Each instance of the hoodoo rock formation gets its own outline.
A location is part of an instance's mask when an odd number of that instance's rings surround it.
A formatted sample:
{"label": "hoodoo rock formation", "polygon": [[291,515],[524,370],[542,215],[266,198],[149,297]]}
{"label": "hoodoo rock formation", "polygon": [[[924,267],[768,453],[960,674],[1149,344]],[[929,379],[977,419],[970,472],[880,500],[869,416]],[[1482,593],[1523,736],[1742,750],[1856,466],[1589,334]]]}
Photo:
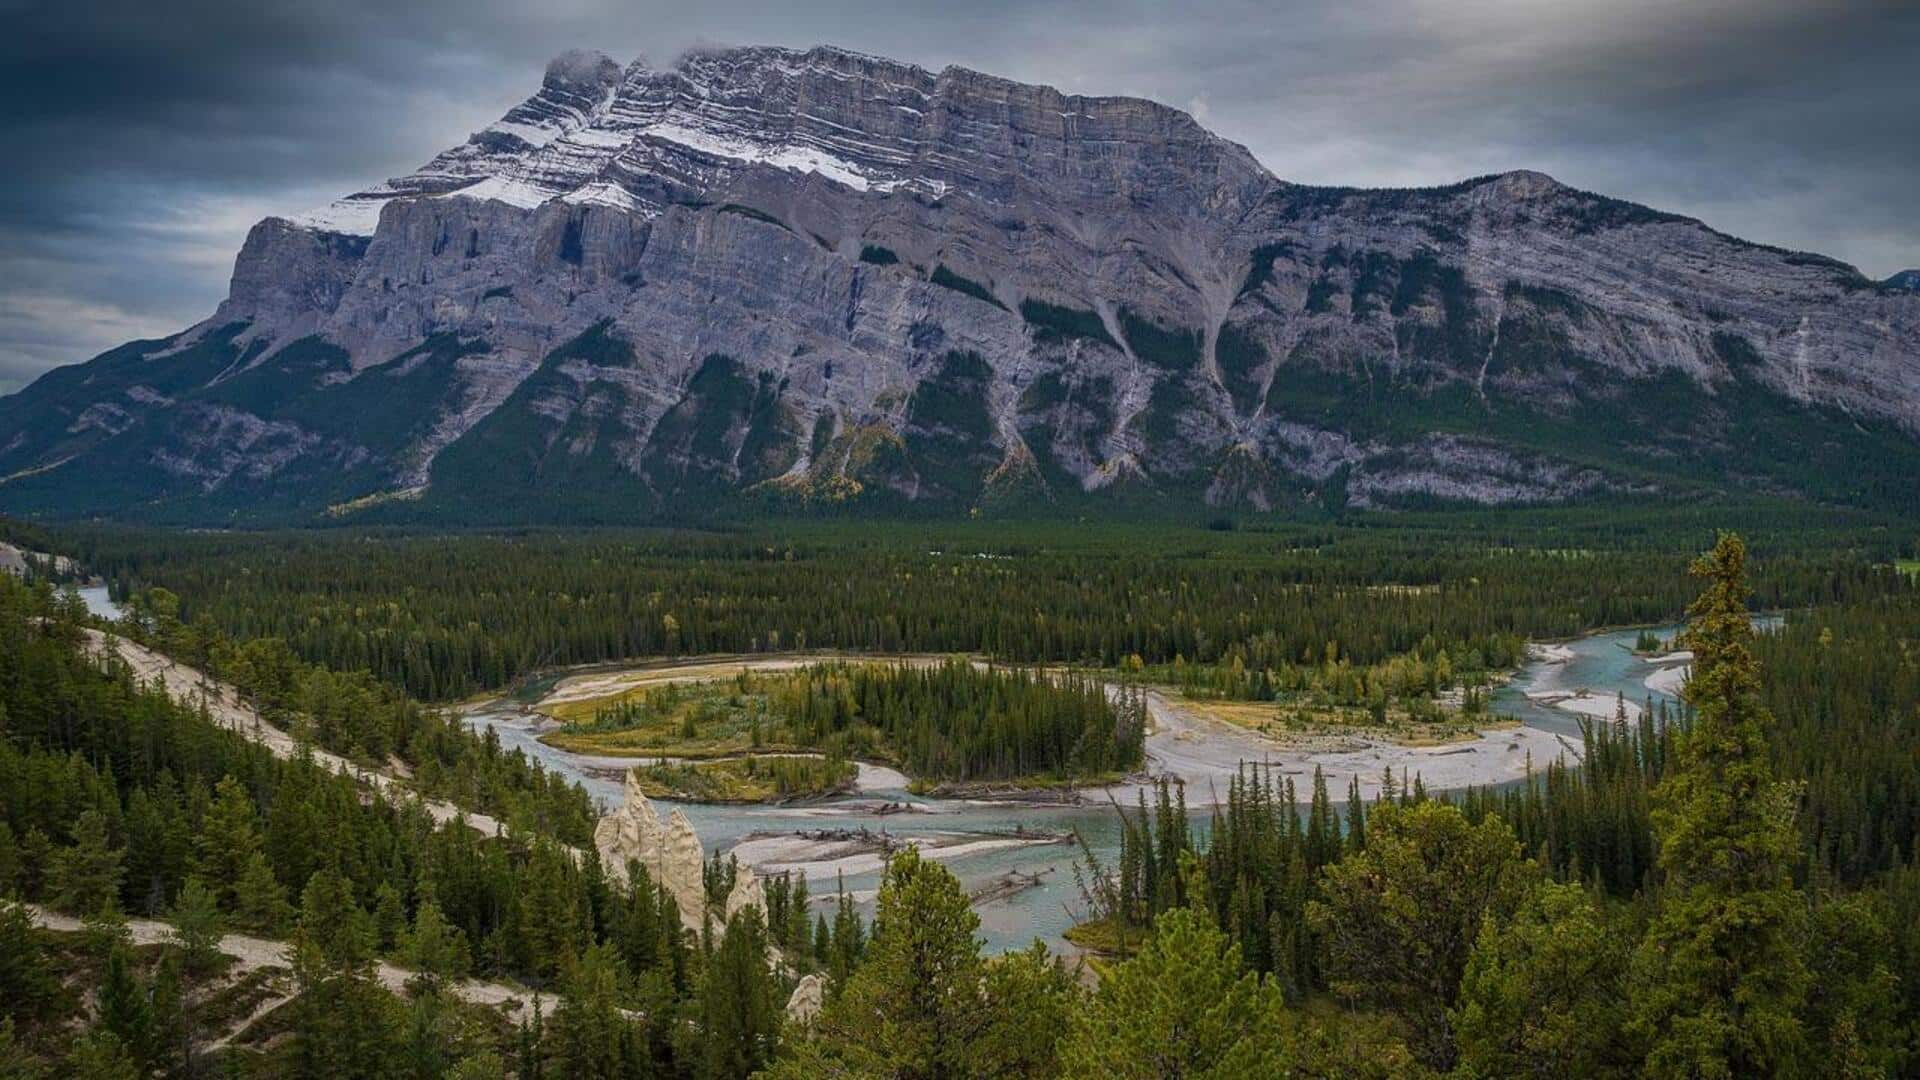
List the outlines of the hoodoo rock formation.
{"label": "hoodoo rock formation", "polygon": [[[595,846],[609,875],[623,883],[627,878],[629,862],[638,864],[674,898],[684,922],[696,928],[701,925],[708,908],[704,883],[704,851],[692,825],[677,807],[664,825],[630,769],[625,780],[622,805],[599,821],[595,830]],[[765,910],[765,899],[760,883],[750,870],[742,867],[722,910],[713,913],[727,919],[749,903]]]}

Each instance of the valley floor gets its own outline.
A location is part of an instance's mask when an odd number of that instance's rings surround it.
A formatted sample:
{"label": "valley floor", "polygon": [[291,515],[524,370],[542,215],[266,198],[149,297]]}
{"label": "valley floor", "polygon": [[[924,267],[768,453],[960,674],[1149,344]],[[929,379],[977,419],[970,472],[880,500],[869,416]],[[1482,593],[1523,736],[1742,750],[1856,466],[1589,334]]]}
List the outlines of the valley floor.
{"label": "valley floor", "polygon": [[[1147,777],[1175,779],[1186,787],[1189,805],[1205,805],[1224,799],[1228,785],[1246,763],[1260,764],[1284,774],[1310,778],[1317,767],[1323,772],[1330,790],[1342,792],[1356,779],[1364,796],[1376,795],[1386,772],[1422,775],[1430,790],[1493,785],[1520,779],[1562,755],[1578,760],[1580,746],[1552,732],[1489,722],[1485,728],[1440,745],[1407,745],[1389,739],[1362,735],[1321,736],[1310,740],[1279,740],[1212,717],[1169,691],[1149,689],[1146,698],[1151,724],[1146,739]],[[721,679],[746,671],[758,674],[788,672],[824,661],[937,664],[939,657],[868,654],[760,654],[639,663],[627,669],[602,669],[563,678],[533,708],[556,719],[585,718],[601,702],[644,688]],[[1108,794],[1128,803],[1142,787],[1142,779],[1133,779],[1082,793],[1103,802]],[[893,778],[863,772],[858,787],[873,792],[872,783]],[[566,739],[543,740],[566,752]],[[1118,692],[1120,684],[1109,682],[1109,692]]]}

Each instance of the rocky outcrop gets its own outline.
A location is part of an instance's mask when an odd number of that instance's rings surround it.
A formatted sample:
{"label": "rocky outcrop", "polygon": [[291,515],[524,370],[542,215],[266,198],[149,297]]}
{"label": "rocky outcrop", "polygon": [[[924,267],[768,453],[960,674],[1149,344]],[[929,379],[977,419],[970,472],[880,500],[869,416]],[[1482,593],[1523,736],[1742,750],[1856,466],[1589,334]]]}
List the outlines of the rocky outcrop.
{"label": "rocky outcrop", "polygon": [[74,563],[68,557],[25,549],[6,542],[0,542],[0,572],[17,577],[26,577],[35,572],[46,572],[56,576],[66,575],[74,571]]}
{"label": "rocky outcrop", "polygon": [[736,871],[733,885],[723,905],[723,915],[726,920],[731,920],[742,910],[748,907],[758,908],[764,917],[768,905],[761,880],[748,867],[739,867]]}
{"label": "rocky outcrop", "polygon": [[[704,851],[692,825],[678,807],[663,824],[638,783],[634,772],[628,771],[621,806],[597,822],[594,844],[610,876],[623,883],[627,879],[629,863],[636,863],[675,899],[684,923],[699,928],[708,909],[704,881]],[[743,868],[736,876],[734,887],[718,915],[726,920],[750,903],[764,911],[766,906],[761,884],[751,871]]]}
{"label": "rocky outcrop", "polygon": [[826,977],[819,973],[812,973],[800,979],[790,996],[785,1008],[785,1015],[790,1022],[803,1025],[809,1023],[816,1017],[823,1006],[826,988]]}
{"label": "rocky outcrop", "polygon": [[469,519],[558,512],[652,519],[734,496],[950,503],[1150,497],[1238,506],[1549,502],[1621,493],[1738,488],[1867,504],[1920,502],[1920,296],[1899,279],[1874,283],[1839,261],[1745,243],[1694,221],[1577,190],[1524,170],[1425,190],[1368,190],[1290,185],[1180,111],[1140,99],[1077,96],[952,67],[940,72],[830,48],[701,51],[665,68],[578,52],[556,59],[532,98],[421,168],[307,214],[261,221],[239,255],[229,298],[208,322],[170,341],[134,343],[0,400],[0,508],[32,512],[300,518],[327,507]]}

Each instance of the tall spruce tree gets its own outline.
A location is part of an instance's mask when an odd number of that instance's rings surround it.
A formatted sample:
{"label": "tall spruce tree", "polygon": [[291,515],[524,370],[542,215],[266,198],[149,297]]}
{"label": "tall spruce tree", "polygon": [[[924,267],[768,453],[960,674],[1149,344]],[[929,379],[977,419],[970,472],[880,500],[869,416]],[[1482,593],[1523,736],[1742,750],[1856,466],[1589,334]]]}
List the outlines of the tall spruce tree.
{"label": "tall spruce tree", "polygon": [[983,964],[976,932],[980,923],[952,872],[909,847],[891,857],[881,883],[872,932],[863,957],[817,1020],[812,1038],[790,1042],[769,1075],[785,1080],[824,1075],[886,1076],[902,1080],[947,1080],[974,1076],[973,1044],[989,1022],[983,997]]}
{"label": "tall spruce tree", "polygon": [[1452,1068],[1457,1055],[1451,1015],[1465,970],[1485,920],[1505,921],[1528,895],[1538,877],[1538,867],[1524,860],[1511,828],[1498,816],[1488,816],[1476,823],[1451,804],[1425,800],[1404,805],[1383,801],[1372,813],[1366,847],[1321,870],[1321,898],[1308,903],[1308,917],[1326,952],[1326,968],[1333,989],[1342,996],[1395,1014],[1407,1024],[1411,1049],[1430,1069]]}
{"label": "tall spruce tree", "polygon": [[540,1047],[547,1055],[552,1075],[590,1080],[615,1080],[646,1075],[644,1035],[621,1009],[629,978],[615,948],[601,944],[587,949],[570,961],[563,980],[562,998],[550,1021]]}
{"label": "tall spruce tree", "polygon": [[106,820],[98,810],[87,810],[80,814],[73,828],[74,846],[57,852],[53,859],[49,884],[54,908],[76,914],[90,914],[102,910],[117,910],[125,850],[110,845]]}
{"label": "tall spruce tree", "polygon": [[781,1002],[768,963],[766,934],[759,907],[748,906],[729,919],[719,945],[708,963],[702,988],[700,1013],[703,1035],[702,1076],[711,1080],[722,1080],[749,1075],[772,1059],[779,1031]]}
{"label": "tall spruce tree", "polygon": [[1092,1080],[1147,1080],[1168,1077],[1221,1078],[1285,1075],[1286,1053],[1279,1016],[1281,1001],[1276,985],[1243,966],[1240,949],[1201,911],[1184,907],[1167,912],[1155,921],[1155,932],[1137,956],[1120,965],[1075,1015],[1058,1048],[1062,1076]]}
{"label": "tall spruce tree", "polygon": [[1795,787],[1775,779],[1768,758],[1769,711],[1762,705],[1745,576],[1746,550],[1741,538],[1727,532],[1691,569],[1707,586],[1690,608],[1684,643],[1694,652],[1693,672],[1683,694],[1695,716],[1676,741],[1674,762],[1654,792],[1653,822],[1664,884],[1661,906],[1635,957],[1635,1028],[1649,1046],[1644,1071],[1655,1077],[1725,1077],[1782,1075],[1803,1065],[1804,1040],[1799,1014],[1809,982],[1803,956],[1806,908],[1789,875],[1798,850]]}

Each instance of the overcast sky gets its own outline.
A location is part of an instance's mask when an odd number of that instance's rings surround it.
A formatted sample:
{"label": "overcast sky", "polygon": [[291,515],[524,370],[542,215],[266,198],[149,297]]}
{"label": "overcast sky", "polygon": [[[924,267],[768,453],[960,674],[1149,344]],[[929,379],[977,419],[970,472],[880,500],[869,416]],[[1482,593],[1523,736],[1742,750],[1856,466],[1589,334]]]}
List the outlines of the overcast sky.
{"label": "overcast sky", "polygon": [[1920,218],[1913,194],[1920,144],[1920,6],[1916,0],[1376,0],[1167,3],[838,0],[829,3],[611,0],[0,0],[0,147],[0,392],[131,338],[167,334],[205,317],[225,293],[231,261],[251,223],[268,214],[297,212],[413,167],[487,123],[537,88],[545,60],[580,45],[663,65],[691,45],[830,43],[939,68],[952,63],[1079,93],[1141,95],[1186,108],[1289,181],[1426,186],[1510,168],[1537,168],[1573,185],[1688,214],[1741,237],[1839,256],[1877,278],[1920,263]]}

